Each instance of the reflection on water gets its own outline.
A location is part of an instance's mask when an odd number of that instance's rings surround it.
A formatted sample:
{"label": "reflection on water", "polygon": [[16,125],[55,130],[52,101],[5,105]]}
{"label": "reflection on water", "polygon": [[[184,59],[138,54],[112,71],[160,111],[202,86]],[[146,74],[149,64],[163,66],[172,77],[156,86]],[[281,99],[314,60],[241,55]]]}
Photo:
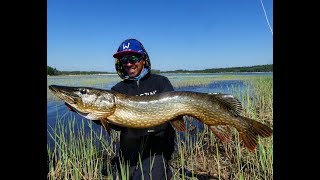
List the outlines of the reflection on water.
{"label": "reflection on water", "polygon": [[197,86],[185,87],[177,88],[174,90],[179,91],[191,91],[207,93],[221,93],[230,94],[234,93],[232,91],[236,88],[240,90],[245,90],[243,89],[247,87],[246,86],[243,81],[237,80],[227,80],[223,81],[216,81],[209,84],[207,85],[209,86]]}

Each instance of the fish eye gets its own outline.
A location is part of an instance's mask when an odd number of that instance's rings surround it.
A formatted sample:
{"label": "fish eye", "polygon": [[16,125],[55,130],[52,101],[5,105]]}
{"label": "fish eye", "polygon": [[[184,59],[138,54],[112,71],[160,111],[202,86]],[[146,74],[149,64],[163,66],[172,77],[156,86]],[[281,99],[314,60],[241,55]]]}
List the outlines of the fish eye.
{"label": "fish eye", "polygon": [[87,92],[87,90],[85,89],[81,89],[79,90],[81,94],[86,94]]}

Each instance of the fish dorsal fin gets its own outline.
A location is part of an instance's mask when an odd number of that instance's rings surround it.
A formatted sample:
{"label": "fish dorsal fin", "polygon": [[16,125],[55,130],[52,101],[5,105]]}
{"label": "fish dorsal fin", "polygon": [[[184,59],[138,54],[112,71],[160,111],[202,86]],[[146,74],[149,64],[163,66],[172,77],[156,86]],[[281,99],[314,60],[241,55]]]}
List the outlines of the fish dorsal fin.
{"label": "fish dorsal fin", "polygon": [[226,106],[228,110],[234,114],[234,115],[238,116],[242,113],[243,109],[241,102],[235,97],[233,95],[227,94],[216,93],[212,93],[209,95],[215,96],[217,100]]}
{"label": "fish dorsal fin", "polygon": [[177,130],[181,132],[185,132],[186,131],[186,127],[185,123],[183,119],[183,116],[179,116],[170,121],[171,125]]}
{"label": "fish dorsal fin", "polygon": [[104,128],[107,132],[110,137],[111,133],[111,129],[107,120],[108,119],[102,119],[100,120],[102,125],[103,125]]}

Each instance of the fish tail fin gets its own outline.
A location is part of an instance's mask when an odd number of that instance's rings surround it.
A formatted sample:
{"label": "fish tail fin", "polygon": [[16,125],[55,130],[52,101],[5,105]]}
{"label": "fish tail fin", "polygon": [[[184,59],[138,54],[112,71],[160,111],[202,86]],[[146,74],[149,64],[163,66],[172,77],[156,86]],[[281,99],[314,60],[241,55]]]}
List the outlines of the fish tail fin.
{"label": "fish tail fin", "polygon": [[268,137],[272,135],[273,131],[270,127],[266,125],[252,119],[244,117],[241,117],[242,120],[249,122],[250,126],[247,127],[244,131],[239,134],[241,139],[246,147],[252,152],[254,151],[258,143],[258,136],[263,137]]}
{"label": "fish tail fin", "polygon": [[209,126],[210,129],[215,136],[219,138],[222,143],[225,143],[230,141],[231,139],[230,133],[231,135],[230,129],[226,126],[219,125],[217,126]]}

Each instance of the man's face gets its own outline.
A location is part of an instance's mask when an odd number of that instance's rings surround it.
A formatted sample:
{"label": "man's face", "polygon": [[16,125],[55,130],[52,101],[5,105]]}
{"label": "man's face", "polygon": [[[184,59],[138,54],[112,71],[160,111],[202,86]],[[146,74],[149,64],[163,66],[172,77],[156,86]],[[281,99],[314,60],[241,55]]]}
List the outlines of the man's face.
{"label": "man's face", "polygon": [[142,71],[144,67],[145,61],[141,56],[138,56],[134,54],[129,54],[120,58],[121,63],[122,63],[124,68],[127,73],[131,78],[134,77],[139,76]]}

